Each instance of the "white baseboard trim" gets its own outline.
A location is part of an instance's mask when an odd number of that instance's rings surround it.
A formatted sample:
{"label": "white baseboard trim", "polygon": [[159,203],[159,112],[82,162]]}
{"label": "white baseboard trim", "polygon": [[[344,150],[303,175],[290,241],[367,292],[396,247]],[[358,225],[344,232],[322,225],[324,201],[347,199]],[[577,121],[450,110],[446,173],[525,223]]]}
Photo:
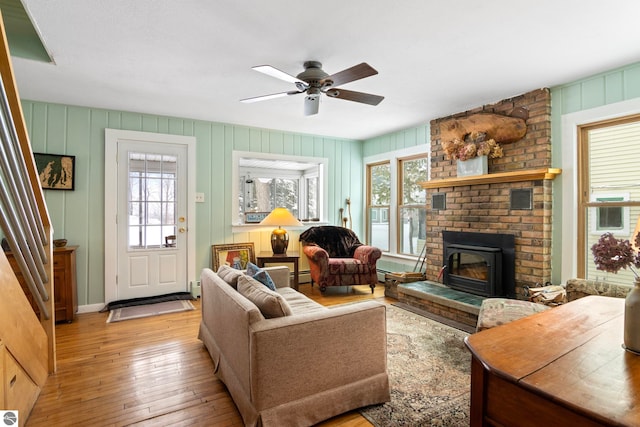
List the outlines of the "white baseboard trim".
{"label": "white baseboard trim", "polygon": [[99,312],[105,305],[105,303],[100,303],[96,304],[84,305],[78,306],[78,310],[77,313],[79,314],[84,313]]}

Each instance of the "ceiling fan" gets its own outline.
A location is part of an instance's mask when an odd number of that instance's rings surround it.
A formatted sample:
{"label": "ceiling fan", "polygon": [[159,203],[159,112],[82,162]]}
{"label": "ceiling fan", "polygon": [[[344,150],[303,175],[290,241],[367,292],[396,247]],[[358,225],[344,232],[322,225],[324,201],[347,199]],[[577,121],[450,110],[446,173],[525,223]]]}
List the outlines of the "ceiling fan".
{"label": "ceiling fan", "polygon": [[376,95],[342,89],[337,86],[378,74],[376,70],[364,62],[331,75],[322,70],[322,64],[317,61],[305,61],[304,66],[305,70],[295,77],[269,65],[254,66],[252,69],[296,85],[296,90],[249,98],[244,99],[240,102],[251,103],[281,97],[306,93],[304,104],[304,116],[318,114],[320,97],[322,93],[330,97],[372,105],[378,105],[385,97]]}

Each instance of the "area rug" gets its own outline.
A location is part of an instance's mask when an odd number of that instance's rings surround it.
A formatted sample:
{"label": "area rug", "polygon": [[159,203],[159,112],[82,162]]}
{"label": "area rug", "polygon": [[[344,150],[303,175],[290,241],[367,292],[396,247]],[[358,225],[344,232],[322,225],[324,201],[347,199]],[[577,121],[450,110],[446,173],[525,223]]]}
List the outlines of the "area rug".
{"label": "area rug", "polygon": [[360,409],[360,413],[377,427],[398,426],[469,426],[470,386],[470,372],[471,356],[464,344],[463,340],[467,333],[395,306],[387,306],[388,369],[390,381],[391,401],[381,405],[375,405]]}
{"label": "area rug", "polygon": [[158,315],[193,310],[196,308],[187,300],[175,300],[173,301],[169,301],[151,304],[142,305],[138,305],[114,309],[110,311],[107,323],[115,322],[133,319],[153,316]]}

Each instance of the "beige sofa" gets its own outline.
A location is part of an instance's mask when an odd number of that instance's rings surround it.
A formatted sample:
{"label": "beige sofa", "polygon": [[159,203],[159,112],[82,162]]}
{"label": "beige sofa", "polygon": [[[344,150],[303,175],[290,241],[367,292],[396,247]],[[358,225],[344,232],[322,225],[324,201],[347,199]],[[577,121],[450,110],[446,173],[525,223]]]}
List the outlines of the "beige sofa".
{"label": "beige sofa", "polygon": [[386,307],[379,302],[369,301],[326,308],[289,287],[289,269],[285,267],[266,268],[277,287],[276,293],[287,303],[279,302],[276,308],[283,306],[289,315],[266,319],[258,307],[238,290],[245,291],[249,280],[238,276],[241,272],[203,270],[201,275],[202,297],[202,319],[198,336],[211,354],[217,376],[226,386],[247,426],[309,426],[353,409],[390,400],[386,358]]}

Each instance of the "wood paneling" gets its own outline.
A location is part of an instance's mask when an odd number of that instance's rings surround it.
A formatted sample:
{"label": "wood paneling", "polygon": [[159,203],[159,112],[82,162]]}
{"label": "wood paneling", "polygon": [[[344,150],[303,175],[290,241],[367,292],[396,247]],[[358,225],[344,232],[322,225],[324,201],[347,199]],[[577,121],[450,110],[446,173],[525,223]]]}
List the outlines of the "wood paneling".
{"label": "wood paneling", "polygon": [[564,85],[559,86],[552,89],[552,98],[560,102],[554,102],[554,108],[558,109],[555,113],[559,115],[566,114],[634,98],[640,97],[640,62],[628,66]]}
{"label": "wood paneling", "polygon": [[[145,114],[62,105],[23,100],[27,128],[35,151],[76,155],[76,191],[47,191],[45,195],[56,238],[64,238],[80,246],[77,255],[78,299],[79,306],[102,303],[104,299],[104,129],[108,128],[193,136],[197,138],[196,157],[196,191],[205,193],[205,202],[196,204],[196,269],[209,266],[211,244],[255,241],[257,250],[270,248],[268,230],[233,234],[231,228],[232,214],[231,199],[232,185],[231,154],[234,150],[321,157],[329,157],[329,222],[337,223],[338,207],[343,206],[347,197],[352,198],[352,207],[362,205],[362,182],[361,171],[362,141],[296,134],[273,130],[251,128],[227,124]],[[362,225],[358,217],[354,215],[354,230],[360,234]],[[297,234],[290,237],[297,240]]]}

